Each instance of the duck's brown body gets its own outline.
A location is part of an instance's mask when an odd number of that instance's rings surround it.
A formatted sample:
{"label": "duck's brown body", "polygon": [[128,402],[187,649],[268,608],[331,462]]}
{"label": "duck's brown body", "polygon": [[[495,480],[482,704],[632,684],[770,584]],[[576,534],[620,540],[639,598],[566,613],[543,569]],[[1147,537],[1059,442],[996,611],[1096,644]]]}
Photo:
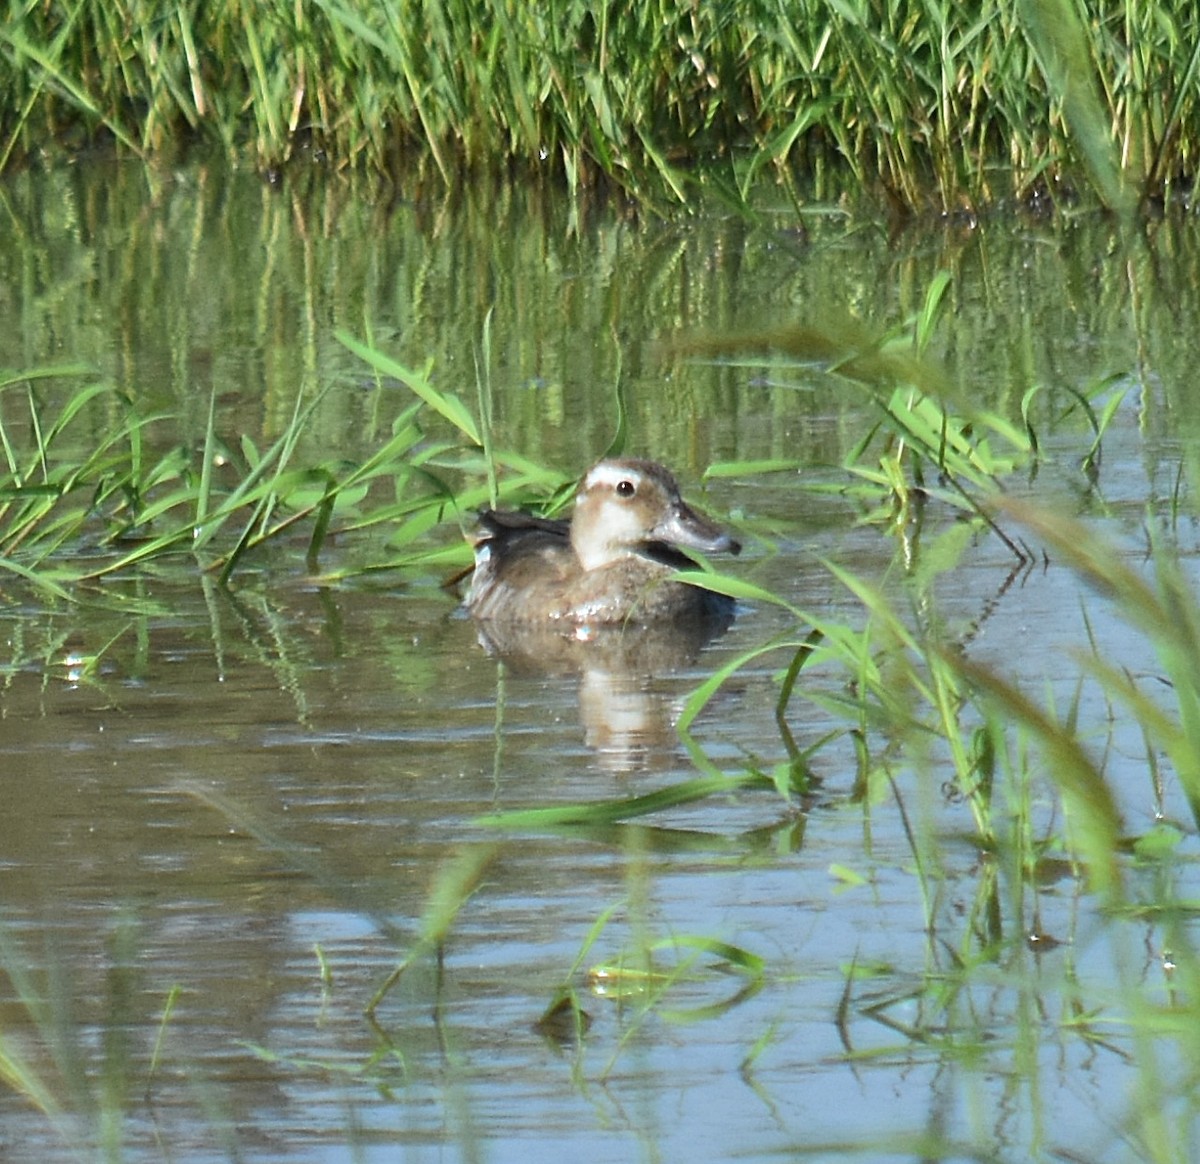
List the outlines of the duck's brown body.
{"label": "duck's brown body", "polygon": [[671,473],[654,462],[630,459],[601,461],[583,478],[570,523],[539,518],[523,513],[487,511],[481,514],[474,577],[464,605],[479,620],[516,623],[586,625],[644,624],[728,618],[733,602],[710,591],[673,580],[676,571],[692,563],[676,546],[707,552],[739,551],[738,543],[683,502]]}

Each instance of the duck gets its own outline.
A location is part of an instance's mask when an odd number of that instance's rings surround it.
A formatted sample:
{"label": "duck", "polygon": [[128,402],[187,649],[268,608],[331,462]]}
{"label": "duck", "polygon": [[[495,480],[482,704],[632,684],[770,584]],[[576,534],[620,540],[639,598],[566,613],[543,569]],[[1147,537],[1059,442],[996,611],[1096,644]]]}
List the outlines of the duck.
{"label": "duck", "polygon": [[481,510],[474,545],[475,566],[464,606],[473,618],[483,623],[570,628],[724,622],[731,620],[734,602],[724,595],[674,579],[677,571],[695,565],[683,551],[738,554],[741,546],[732,536],[683,501],[675,478],[662,464],[642,458],[603,459],[583,475],[570,521],[543,518],[524,511]]}

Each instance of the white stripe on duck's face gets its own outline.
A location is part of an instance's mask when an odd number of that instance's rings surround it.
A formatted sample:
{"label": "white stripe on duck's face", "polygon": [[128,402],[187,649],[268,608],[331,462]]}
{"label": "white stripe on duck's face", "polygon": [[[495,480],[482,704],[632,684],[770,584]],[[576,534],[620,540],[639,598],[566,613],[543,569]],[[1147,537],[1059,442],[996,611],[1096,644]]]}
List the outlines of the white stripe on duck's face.
{"label": "white stripe on duck's face", "polygon": [[594,466],[585,477],[580,488],[571,525],[571,543],[584,570],[598,569],[624,557],[636,555],[647,543],[658,542],[694,548],[705,552],[736,551],[736,545],[728,535],[687,506],[680,496],[676,482],[667,470],[652,462],[635,460],[608,460]]}

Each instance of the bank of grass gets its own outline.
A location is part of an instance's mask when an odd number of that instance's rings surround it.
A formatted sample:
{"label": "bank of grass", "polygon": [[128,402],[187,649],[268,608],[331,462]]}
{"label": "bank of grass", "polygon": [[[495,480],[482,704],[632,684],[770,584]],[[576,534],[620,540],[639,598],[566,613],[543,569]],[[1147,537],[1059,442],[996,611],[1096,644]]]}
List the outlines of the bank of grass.
{"label": "bank of grass", "polygon": [[941,0],[728,0],[699,4],[660,0],[634,5],[567,0],[516,6],[505,0],[431,0],[384,4],[337,0],[157,4],[147,0],[70,0],[52,5],[9,0],[0,29],[0,169],[105,138],[143,157],[169,156],[199,139],[270,172],[298,160],[385,173],[409,189],[422,167],[449,182],[476,167],[561,178],[574,190],[605,180],[651,206],[691,203],[702,188],[743,206],[763,178],[794,192],[855,187],[884,194],[900,207],[951,210],[1001,201],[1081,194],[1112,206],[1189,190],[1200,145],[1195,18],[1192,0],[987,0],[969,6]]}

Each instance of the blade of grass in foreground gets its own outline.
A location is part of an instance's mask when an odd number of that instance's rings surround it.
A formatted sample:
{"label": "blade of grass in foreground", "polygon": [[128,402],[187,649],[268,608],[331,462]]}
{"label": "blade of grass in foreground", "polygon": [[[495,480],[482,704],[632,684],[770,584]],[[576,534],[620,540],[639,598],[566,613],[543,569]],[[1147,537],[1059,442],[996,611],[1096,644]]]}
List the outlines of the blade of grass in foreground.
{"label": "blade of grass in foreground", "polygon": [[1121,824],[1113,793],[1100,769],[1087,753],[1074,731],[1037,706],[1013,685],[1002,679],[990,669],[947,651],[942,658],[978,691],[986,700],[1036,737],[1045,751],[1048,772],[1060,791],[1076,826],[1071,831],[1084,857],[1092,889],[1113,904],[1122,903],[1124,895],[1118,856],[1120,850]]}
{"label": "blade of grass in foreground", "polygon": [[716,671],[689,695],[677,722],[677,730],[681,735],[689,731],[691,725],[716,692],[720,690],[731,676],[746,665],[766,655],[779,651],[795,652],[806,645],[807,640],[781,639],[771,641],[733,658]]}
{"label": "blade of grass in foreground", "polygon": [[[1195,818],[1200,824],[1200,607],[1171,550],[1152,535],[1152,555],[1156,571],[1153,583],[1134,570],[1112,545],[1095,535],[1085,524],[1009,498],[996,503],[998,509],[1034,533],[1084,580],[1112,601],[1119,615],[1148,638],[1167,677],[1179,729],[1155,736],[1157,745],[1168,753]],[[1143,728],[1152,729],[1153,723],[1141,718]],[[1120,687],[1109,687],[1111,692],[1120,696]]]}
{"label": "blade of grass in foreground", "polygon": [[19,1094],[24,1096],[36,1107],[45,1114],[52,1116],[57,1113],[57,1105],[50,1090],[32,1067],[22,1059],[16,1050],[8,1046],[2,1035],[0,1035],[0,1081]]}
{"label": "blade of grass in foreground", "polygon": [[193,780],[181,779],[173,786],[175,790],[213,809],[234,827],[246,833],[284,862],[289,868],[305,875],[317,886],[345,908],[370,920],[382,934],[396,941],[404,941],[407,935],[389,916],[383,903],[374,903],[367,900],[360,887],[330,870],[317,853],[280,835],[239,802]]}
{"label": "blade of grass in foreground", "polygon": [[807,616],[776,593],[739,578],[712,570],[695,569],[678,571],[674,576],[675,580],[720,594],[738,601],[769,604],[783,607],[801,621],[807,621]]}
{"label": "blade of grass in foreground", "polygon": [[474,846],[454,855],[439,868],[421,920],[418,938],[405,956],[389,974],[364,1008],[364,1013],[369,1019],[373,1017],[380,1003],[414,962],[427,953],[440,950],[457,916],[481,884],[484,872],[496,854],[497,845],[490,844]]}

